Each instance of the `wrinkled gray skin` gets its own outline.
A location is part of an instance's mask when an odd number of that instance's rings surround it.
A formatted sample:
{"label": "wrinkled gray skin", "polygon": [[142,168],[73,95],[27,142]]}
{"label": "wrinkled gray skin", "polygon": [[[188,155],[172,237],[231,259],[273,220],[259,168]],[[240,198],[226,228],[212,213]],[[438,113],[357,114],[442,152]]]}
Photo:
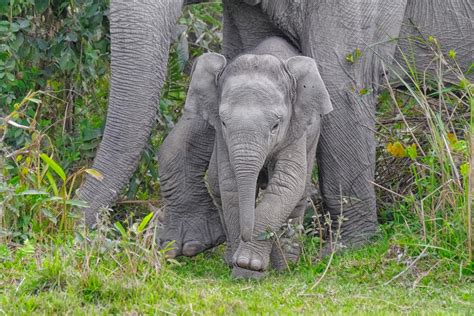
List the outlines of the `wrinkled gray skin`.
{"label": "wrinkled gray skin", "polygon": [[[330,95],[334,110],[323,119],[317,153],[320,186],[325,210],[329,212],[336,226],[342,208],[345,219],[341,228],[341,243],[350,246],[362,244],[377,231],[377,222],[374,189],[373,185],[375,157],[374,120],[376,97],[381,82],[382,62],[388,67],[395,61],[401,61],[401,56],[396,49],[397,40],[402,49],[412,46],[417,68],[424,70],[430,62],[426,50],[415,42],[411,46],[407,38],[432,35],[437,38],[445,52],[450,49],[456,50],[459,64],[465,70],[472,61],[474,46],[474,5],[472,0],[401,0],[397,1],[375,0],[255,0],[245,3],[241,0],[223,0],[224,14],[223,54],[228,60],[253,47],[269,36],[284,36],[305,55],[317,61],[321,76]],[[88,176],[79,194],[91,206],[85,210],[86,224],[94,225],[98,209],[102,206],[111,205],[134,171],[154,125],[160,90],[165,79],[169,47],[175,24],[181,12],[182,5],[197,1],[163,0],[145,0],[141,1],[111,0],[111,74],[109,107],[104,135],[93,166],[105,176],[102,182]],[[169,254],[191,256],[225,241],[225,234],[216,209],[207,191],[203,179],[213,151],[215,129],[198,115],[186,111],[163,145],[159,155],[161,185],[166,208],[164,219],[165,228],[160,235],[162,242],[176,240],[176,250]],[[345,57],[358,48],[363,52],[361,58],[353,64],[346,62]],[[364,88],[374,92],[361,97],[353,92]]]}
{"label": "wrinkled gray skin", "polygon": [[[301,56],[287,41],[278,37],[270,37],[250,52],[236,57],[227,67],[225,56],[209,53],[200,57],[195,65],[184,111],[201,115],[216,131],[215,147],[208,171],[210,189],[220,212],[227,238],[228,253],[227,258],[228,263],[235,266],[234,275],[242,277],[242,269],[257,271],[263,271],[268,267],[273,240],[261,240],[260,236],[268,231],[276,232],[290,219],[301,221],[311,186],[310,182],[320,130],[321,116],[330,112],[332,108],[328,93],[313,59]],[[285,247],[287,255],[283,253],[283,248],[275,244],[273,260],[273,267],[284,268],[282,255],[294,260],[299,256],[299,244],[292,248]],[[266,190],[256,207],[257,184]]]}

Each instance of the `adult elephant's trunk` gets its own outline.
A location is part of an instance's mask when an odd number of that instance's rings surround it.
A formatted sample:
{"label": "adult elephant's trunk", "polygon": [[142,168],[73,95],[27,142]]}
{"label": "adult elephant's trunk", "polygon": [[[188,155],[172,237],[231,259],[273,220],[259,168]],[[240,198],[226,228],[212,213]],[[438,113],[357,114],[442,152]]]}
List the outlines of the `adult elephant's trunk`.
{"label": "adult elephant's trunk", "polygon": [[237,185],[239,198],[240,222],[240,227],[241,237],[243,241],[250,241],[253,233],[255,221],[255,206],[257,179],[258,175],[264,164],[266,155],[262,145],[257,144],[247,143],[241,139],[250,139],[247,137],[240,137],[236,140],[234,136],[234,140],[229,145],[229,151],[231,163],[234,169]]}
{"label": "adult elephant's trunk", "polygon": [[166,73],[169,47],[175,24],[180,14],[183,1],[175,0],[152,0],[136,1],[117,0],[111,1],[110,20],[111,42],[111,74],[109,104],[106,124],[103,138],[92,167],[104,175],[101,181],[88,176],[79,193],[80,198],[88,202],[89,206],[85,211],[86,222],[88,226],[94,226],[99,208],[113,204],[120,191],[125,185],[136,168],[141,154],[146,144],[155,121],[156,108],[159,100],[159,92],[165,79]]}

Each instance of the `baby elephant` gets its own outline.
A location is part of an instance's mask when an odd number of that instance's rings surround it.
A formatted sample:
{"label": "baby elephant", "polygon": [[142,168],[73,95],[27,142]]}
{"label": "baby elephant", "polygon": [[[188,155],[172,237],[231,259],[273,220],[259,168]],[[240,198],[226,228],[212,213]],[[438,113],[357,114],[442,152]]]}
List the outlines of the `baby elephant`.
{"label": "baby elephant", "polygon": [[[273,37],[266,40],[253,50],[237,57],[227,66],[225,56],[209,52],[198,58],[194,67],[185,110],[201,115],[216,129],[216,136],[214,150],[208,171],[208,180],[211,193],[219,210],[227,238],[227,262],[234,267],[233,274],[239,277],[257,277],[267,269],[270,261],[277,268],[282,268],[284,249],[292,259],[299,257],[299,246],[288,242],[284,247],[270,238],[261,237],[277,231],[291,219],[297,222],[302,218],[306,204],[319,134],[321,117],[332,110],[329,96],[313,59],[301,56],[291,45],[281,38]],[[263,193],[256,204],[259,189],[264,189]]]}

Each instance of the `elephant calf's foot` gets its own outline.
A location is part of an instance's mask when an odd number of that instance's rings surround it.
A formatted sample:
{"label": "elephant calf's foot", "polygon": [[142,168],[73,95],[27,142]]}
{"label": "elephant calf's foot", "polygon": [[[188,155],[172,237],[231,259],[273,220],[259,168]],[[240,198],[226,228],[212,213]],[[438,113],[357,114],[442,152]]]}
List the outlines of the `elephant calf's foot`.
{"label": "elephant calf's foot", "polygon": [[257,242],[245,242],[241,241],[240,245],[234,254],[233,259],[234,266],[244,269],[255,271],[263,271],[267,269],[269,262],[269,256],[271,248],[271,244],[268,242],[260,242],[265,244],[260,245],[260,244],[256,246]]}
{"label": "elephant calf's foot", "polygon": [[262,278],[267,274],[263,271],[255,271],[242,268],[238,267],[239,266],[234,266],[232,271],[232,275],[234,278],[241,279],[257,279],[257,280]]}
{"label": "elephant calf's foot", "polygon": [[166,254],[168,257],[173,258],[182,255],[190,257],[194,256],[203,251],[214,247],[225,242],[226,238],[222,226],[220,218],[216,210],[202,211],[198,212],[194,209],[193,212],[184,213],[170,212],[165,211],[162,230],[158,233],[158,241],[161,247],[164,248],[171,244],[171,249]]}
{"label": "elephant calf's foot", "polygon": [[289,268],[289,263],[294,263],[298,262],[300,256],[301,250],[301,246],[299,241],[295,238],[279,238],[278,242],[274,242],[270,256],[270,260],[273,268],[277,270],[282,271]]}

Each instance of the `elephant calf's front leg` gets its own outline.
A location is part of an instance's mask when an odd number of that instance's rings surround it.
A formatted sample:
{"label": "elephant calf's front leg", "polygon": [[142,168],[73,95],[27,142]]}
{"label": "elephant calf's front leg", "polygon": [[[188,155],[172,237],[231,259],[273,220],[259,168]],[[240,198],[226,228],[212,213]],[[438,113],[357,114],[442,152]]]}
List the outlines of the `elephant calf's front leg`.
{"label": "elephant calf's front leg", "polygon": [[305,143],[306,141],[303,137],[295,144],[290,146],[278,155],[274,169],[271,176],[269,184],[261,202],[256,208],[255,217],[255,228],[252,236],[252,240],[248,242],[241,241],[233,259],[235,266],[232,274],[237,277],[247,276],[246,272],[242,270],[264,271],[268,268],[273,242],[272,238],[266,238],[272,232],[278,232],[287,221],[295,207],[303,195],[305,186],[307,170]]}

